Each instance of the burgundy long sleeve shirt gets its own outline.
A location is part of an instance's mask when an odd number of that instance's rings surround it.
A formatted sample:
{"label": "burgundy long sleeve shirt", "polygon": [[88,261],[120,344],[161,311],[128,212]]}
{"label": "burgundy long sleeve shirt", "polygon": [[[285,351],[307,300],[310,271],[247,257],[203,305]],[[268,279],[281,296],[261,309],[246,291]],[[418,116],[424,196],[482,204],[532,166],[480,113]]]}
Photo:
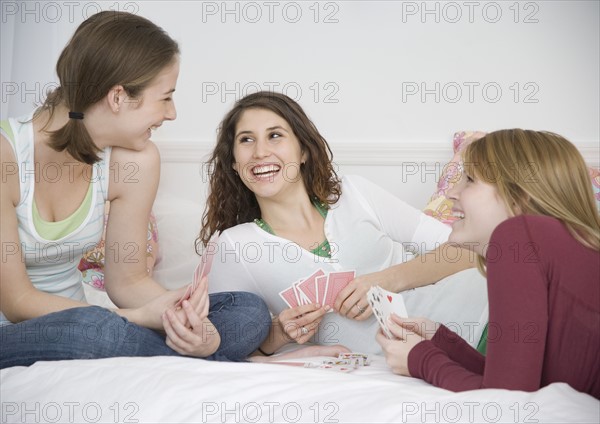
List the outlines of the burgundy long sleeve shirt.
{"label": "burgundy long sleeve shirt", "polygon": [[600,397],[600,253],[584,246],[573,237],[559,220],[544,216],[525,216],[521,215],[503,222],[493,231],[487,255],[489,314],[487,357],[482,356],[462,339],[442,325],[430,341],[422,341],[411,350],[408,356],[409,371],[412,376],[421,378],[439,387],[454,391],[493,388],[533,391],[554,382],[566,382],[576,390]]}

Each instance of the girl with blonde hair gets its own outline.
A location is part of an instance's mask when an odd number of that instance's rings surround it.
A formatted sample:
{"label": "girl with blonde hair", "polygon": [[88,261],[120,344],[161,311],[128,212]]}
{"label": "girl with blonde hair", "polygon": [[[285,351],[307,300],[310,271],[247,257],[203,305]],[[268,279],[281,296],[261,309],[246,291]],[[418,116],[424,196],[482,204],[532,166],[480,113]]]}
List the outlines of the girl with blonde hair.
{"label": "girl with blonde hair", "polygon": [[439,387],[459,391],[487,388],[498,388],[533,391],[555,382],[566,382],[576,389],[600,398],[600,364],[597,359],[600,348],[600,221],[585,163],[575,146],[561,136],[546,132],[513,129],[493,132],[469,145],[464,152],[463,176],[460,182],[449,194],[454,201],[454,214],[461,219],[454,223],[449,239],[477,253],[480,258],[480,268],[488,277],[489,321],[487,356],[482,356],[445,327],[423,318],[402,319],[394,315],[390,323],[391,330],[397,339],[389,340],[381,332],[376,337],[384,350],[388,363],[394,372],[423,379]]}

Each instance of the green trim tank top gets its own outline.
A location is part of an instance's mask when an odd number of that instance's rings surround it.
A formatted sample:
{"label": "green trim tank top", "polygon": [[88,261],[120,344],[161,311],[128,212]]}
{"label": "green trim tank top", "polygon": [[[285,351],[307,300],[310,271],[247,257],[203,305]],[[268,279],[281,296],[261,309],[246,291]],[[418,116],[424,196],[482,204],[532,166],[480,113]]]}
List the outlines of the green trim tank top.
{"label": "green trim tank top", "polygon": [[[36,230],[33,217],[35,178],[44,177],[44,171],[34,167],[34,134],[32,120],[33,112],[21,118],[11,118],[7,121],[2,121],[2,135],[9,140],[16,158],[18,170],[20,198],[16,209],[19,239],[23,258],[28,275],[34,287],[38,290],[80,301],[85,301],[80,272],[77,267],[82,256],[86,251],[90,250],[100,241],[104,223],[104,204],[107,199],[111,148],[108,147],[99,153],[101,160],[94,164],[90,184],[92,198],[84,218],[72,231],[55,240],[46,239]],[[9,323],[4,315],[0,313],[0,326]]]}

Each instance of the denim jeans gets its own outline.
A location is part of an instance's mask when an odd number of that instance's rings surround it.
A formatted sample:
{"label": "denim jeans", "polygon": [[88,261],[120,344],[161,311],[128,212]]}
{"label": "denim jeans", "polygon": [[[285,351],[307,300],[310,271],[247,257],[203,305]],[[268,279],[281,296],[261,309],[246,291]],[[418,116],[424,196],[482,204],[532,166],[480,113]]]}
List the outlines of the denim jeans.
{"label": "denim jeans", "polygon": [[[37,361],[46,361],[72,359],[93,359],[124,356],[179,356],[181,355],[167,346],[164,335],[133,323],[111,311],[97,306],[68,309],[15,324],[10,324],[0,327],[0,368],[15,366],[28,366]],[[210,294],[209,318],[221,336],[221,343],[217,351],[212,355],[203,359],[225,361],[242,361],[251,353],[257,349],[268,334],[271,323],[270,314],[263,300],[254,294],[243,292],[224,292]]]}

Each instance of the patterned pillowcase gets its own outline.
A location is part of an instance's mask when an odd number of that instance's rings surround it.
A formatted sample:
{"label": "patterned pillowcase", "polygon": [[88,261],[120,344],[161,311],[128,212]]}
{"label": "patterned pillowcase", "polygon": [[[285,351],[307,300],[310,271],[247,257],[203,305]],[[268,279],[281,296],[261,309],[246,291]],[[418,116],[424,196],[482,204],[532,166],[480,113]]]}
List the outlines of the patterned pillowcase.
{"label": "patterned pillowcase", "polygon": [[[97,245],[91,250],[86,253],[81,260],[78,267],[82,274],[82,282],[100,290],[104,290],[104,275],[103,271],[105,262],[105,244],[106,226],[108,219],[110,204],[107,202],[105,206],[105,221],[103,234],[101,239]],[[147,234],[146,257],[147,272],[151,277],[158,257],[158,232],[155,216],[151,213],[149,218]]]}
{"label": "patterned pillowcase", "polygon": [[446,193],[460,180],[461,176],[459,166],[461,159],[462,150],[473,141],[483,137],[487,133],[476,131],[463,131],[454,133],[453,142],[453,147],[454,155],[449,163],[445,165],[439,178],[436,191],[432,196],[423,211],[426,214],[435,218],[448,225],[450,225],[457,219],[451,215],[452,201],[446,197]]}
{"label": "patterned pillowcase", "polygon": [[[450,162],[445,166],[439,179],[436,192],[432,196],[428,204],[424,209],[424,213],[433,217],[450,226],[456,219],[452,215],[451,211],[452,207],[452,201],[446,197],[446,193],[459,181],[461,177],[458,164],[460,163],[462,150],[470,143],[486,135],[486,132],[472,131],[463,131],[454,133],[453,142],[453,147],[454,155]],[[600,211],[600,170],[590,167],[588,169],[591,180],[598,209]]]}

